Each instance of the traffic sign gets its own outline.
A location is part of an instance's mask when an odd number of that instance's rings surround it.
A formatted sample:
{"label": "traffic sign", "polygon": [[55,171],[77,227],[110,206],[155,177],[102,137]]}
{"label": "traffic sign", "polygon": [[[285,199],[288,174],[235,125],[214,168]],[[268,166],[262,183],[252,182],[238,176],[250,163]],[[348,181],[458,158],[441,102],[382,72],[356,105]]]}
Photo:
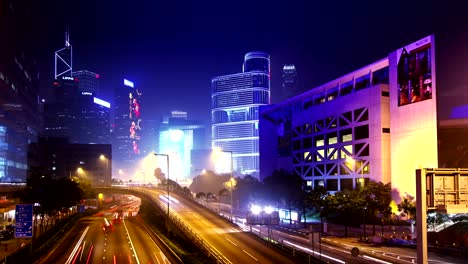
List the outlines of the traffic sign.
{"label": "traffic sign", "polygon": [[31,238],[33,235],[33,208],[32,204],[17,204],[16,206],[15,219],[16,217],[15,232],[15,237],[18,238]]}

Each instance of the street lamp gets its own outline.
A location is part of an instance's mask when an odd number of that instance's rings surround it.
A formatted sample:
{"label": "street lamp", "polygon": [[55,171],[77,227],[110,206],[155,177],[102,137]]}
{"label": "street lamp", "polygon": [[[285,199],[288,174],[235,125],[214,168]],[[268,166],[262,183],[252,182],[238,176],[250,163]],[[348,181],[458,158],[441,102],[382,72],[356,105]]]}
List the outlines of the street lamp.
{"label": "street lamp", "polygon": [[231,151],[223,150],[219,148],[217,148],[217,151],[222,152],[229,153],[230,155],[230,181],[229,179],[230,185],[230,204],[231,202],[230,209],[230,219],[232,222],[233,218],[233,152]]}
{"label": "street lamp", "polygon": [[103,155],[105,154],[101,154],[99,157],[99,159],[106,162],[106,169],[105,173],[106,181],[106,183],[109,177],[109,159],[105,157],[107,156]]}
{"label": "street lamp", "polygon": [[156,156],[162,156],[166,158],[167,168],[167,177],[166,181],[167,187],[167,216],[169,220],[169,202],[169,175],[169,155],[167,154],[152,153]]}

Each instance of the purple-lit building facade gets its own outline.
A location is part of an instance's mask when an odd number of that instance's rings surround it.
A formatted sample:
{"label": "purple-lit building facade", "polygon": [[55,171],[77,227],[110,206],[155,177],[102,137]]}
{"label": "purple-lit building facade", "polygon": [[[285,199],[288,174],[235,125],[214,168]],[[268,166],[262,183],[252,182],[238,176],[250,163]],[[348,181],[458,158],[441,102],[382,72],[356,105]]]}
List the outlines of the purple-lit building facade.
{"label": "purple-lit building facade", "polygon": [[415,170],[423,167],[436,168],[438,164],[435,72],[434,37],[429,36],[391,53],[388,57],[275,105],[262,108],[260,115],[260,179],[270,176],[274,169],[285,169],[301,176],[309,186],[324,186],[331,192],[360,187],[370,180],[386,183],[390,182],[399,195],[415,194]]}

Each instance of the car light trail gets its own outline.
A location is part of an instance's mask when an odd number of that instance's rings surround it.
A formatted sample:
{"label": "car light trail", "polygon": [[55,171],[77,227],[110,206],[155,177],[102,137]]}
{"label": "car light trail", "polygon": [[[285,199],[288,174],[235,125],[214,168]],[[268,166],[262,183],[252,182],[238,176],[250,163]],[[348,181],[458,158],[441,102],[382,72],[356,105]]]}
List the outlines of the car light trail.
{"label": "car light trail", "polygon": [[89,229],[89,226],[87,226],[85,230],[84,230],[82,235],[78,241],[72,252],[69,257],[65,263],[66,264],[70,264],[73,260],[74,262],[73,258],[77,252],[81,247],[80,248],[81,243],[83,240]]}
{"label": "car light trail", "polygon": [[91,245],[89,251],[86,263],[87,264],[91,263],[90,262],[90,260],[94,246],[95,245]]}
{"label": "car light trail", "polygon": [[391,264],[393,263],[385,261],[375,258],[365,255],[363,255],[363,258],[371,260],[377,262],[387,264]]}
{"label": "car light trail", "polygon": [[284,241],[284,242],[302,250],[311,253],[316,254],[335,261],[340,263],[345,264],[345,262],[343,261],[321,253],[316,252],[305,247],[300,246],[296,244],[292,243],[288,241]]}

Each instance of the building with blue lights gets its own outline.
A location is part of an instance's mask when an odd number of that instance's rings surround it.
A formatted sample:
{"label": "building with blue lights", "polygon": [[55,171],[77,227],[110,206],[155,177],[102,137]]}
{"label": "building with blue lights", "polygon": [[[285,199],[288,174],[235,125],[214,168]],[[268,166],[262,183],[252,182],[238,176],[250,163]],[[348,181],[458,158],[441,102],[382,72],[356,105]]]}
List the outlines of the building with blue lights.
{"label": "building with blue lights", "polygon": [[275,169],[285,169],[301,176],[311,187],[324,186],[331,192],[357,188],[371,180],[386,183],[391,182],[392,186],[400,195],[415,195],[415,170],[419,168],[437,168],[438,162],[437,139],[437,128],[434,43],[433,36],[429,36],[389,54],[388,57],[275,105],[262,108],[260,116],[260,153],[261,179],[270,176]]}
{"label": "building with blue lights", "polygon": [[22,32],[29,32],[32,28],[29,17],[33,6],[33,1],[2,1],[0,9],[0,35],[2,40],[0,44],[0,157],[0,182],[25,182],[28,168],[28,144],[36,142],[40,130],[41,118],[38,101],[38,91],[39,73],[32,44],[35,40],[29,35]]}
{"label": "building with blue lights", "polygon": [[[245,55],[244,60],[242,73],[219,76],[211,79],[212,99],[212,147],[221,149],[225,151],[232,151],[233,157],[233,170],[238,174],[257,176],[259,171],[259,136],[258,132],[259,112],[259,107],[270,104],[270,59],[269,55],[263,52],[250,52]],[[225,166],[224,173],[229,172],[231,166]]]}
{"label": "building with blue lights", "polygon": [[175,181],[182,182],[192,177],[193,168],[191,167],[193,158],[192,153],[193,150],[201,149],[205,147],[205,140],[206,130],[204,125],[200,122],[187,119],[187,112],[181,111],[171,111],[171,117],[164,120],[159,127],[158,153],[166,154],[170,156],[170,178]]}

